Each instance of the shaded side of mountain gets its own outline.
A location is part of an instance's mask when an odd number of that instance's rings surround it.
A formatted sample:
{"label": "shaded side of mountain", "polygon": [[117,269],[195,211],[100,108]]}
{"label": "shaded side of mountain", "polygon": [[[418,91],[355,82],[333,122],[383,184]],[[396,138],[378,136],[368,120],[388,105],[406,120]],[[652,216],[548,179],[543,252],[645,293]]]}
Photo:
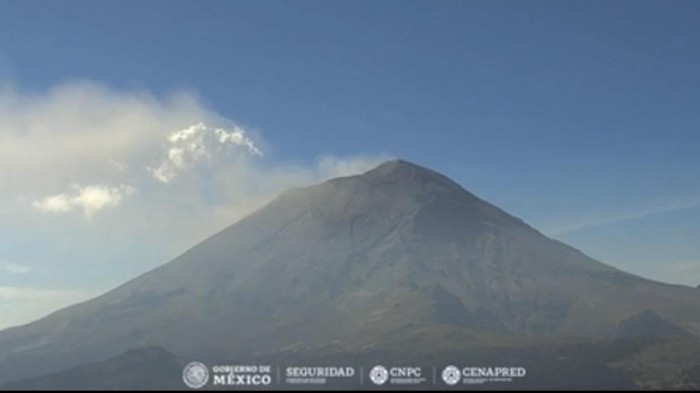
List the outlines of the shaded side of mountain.
{"label": "shaded side of mountain", "polygon": [[611,368],[619,370],[625,374],[633,377],[636,388],[646,390],[690,390],[697,391],[700,387],[700,339],[692,336],[681,337],[677,336],[660,339],[632,339],[639,341],[645,340],[648,344],[644,346],[639,350],[610,364]]}
{"label": "shaded side of mountain", "polygon": [[619,338],[646,337],[662,337],[685,336],[689,334],[686,331],[654,312],[649,310],[645,310],[626,319],[620,322],[614,335]]}
{"label": "shaded side of mountain", "polygon": [[1,390],[149,390],[182,389],[182,366],[175,356],[161,347],[147,347],[133,349],[104,361],[78,366],[41,377],[24,380],[0,386]]}
{"label": "shaded side of mountain", "polygon": [[484,330],[503,333],[508,331],[505,325],[500,321],[499,317],[488,309],[483,307],[473,311],[466,308],[460,298],[453,295],[442,286],[436,285],[433,289],[433,306],[436,322],[477,330]]}

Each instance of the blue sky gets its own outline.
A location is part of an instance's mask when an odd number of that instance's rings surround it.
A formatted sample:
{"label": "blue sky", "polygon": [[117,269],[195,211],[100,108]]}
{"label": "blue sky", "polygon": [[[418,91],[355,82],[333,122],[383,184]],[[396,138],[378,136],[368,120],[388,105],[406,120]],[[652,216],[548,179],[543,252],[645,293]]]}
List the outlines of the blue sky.
{"label": "blue sky", "polygon": [[[59,294],[69,302],[112,287],[175,256],[197,240],[255,207],[256,202],[295,182],[310,182],[366,168],[387,157],[401,157],[445,173],[478,195],[525,219],[540,230],[608,263],[650,278],[689,285],[700,284],[700,58],[700,3],[691,1],[187,1],[2,1],[0,7],[0,111],[10,119],[0,126],[5,151],[0,146],[0,186],[6,199],[16,203],[0,214],[0,309],[15,310]],[[168,154],[175,148],[161,136],[206,121],[201,131],[213,134],[217,121],[254,142],[265,155],[255,158],[243,144],[231,145],[238,150],[208,166],[193,165],[166,192],[159,183],[129,177],[130,171],[96,171],[97,156],[114,161],[115,167],[168,169],[149,153]],[[142,222],[143,213],[153,214],[149,220],[172,216],[177,211],[178,232]],[[17,311],[0,326],[30,318]],[[36,305],[36,314],[59,304]],[[46,152],[53,144],[69,154]],[[242,180],[229,185],[232,173]],[[222,221],[208,225],[214,215]],[[36,153],[44,159],[29,162]]]}

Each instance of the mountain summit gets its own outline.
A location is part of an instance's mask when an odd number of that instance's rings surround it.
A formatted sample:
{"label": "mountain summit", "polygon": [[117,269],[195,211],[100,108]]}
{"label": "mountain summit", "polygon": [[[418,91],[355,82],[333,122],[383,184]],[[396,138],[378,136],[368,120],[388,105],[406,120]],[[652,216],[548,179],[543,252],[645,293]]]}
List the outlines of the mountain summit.
{"label": "mountain summit", "polygon": [[442,351],[496,337],[526,338],[549,337],[614,337],[623,332],[700,334],[700,292],[692,288],[662,284],[631,275],[592,259],[565,244],[549,239],[517,218],[480,199],[440,173],[400,160],[393,160],[362,174],[334,179],[311,187],[288,190],[259,210],[195,246],[177,258],[93,300],[67,308],[31,324],[0,332],[0,382],[29,377],[111,357],[134,347],[159,346],[183,358],[214,356],[242,357],[265,354],[361,353],[407,347],[426,353]]}

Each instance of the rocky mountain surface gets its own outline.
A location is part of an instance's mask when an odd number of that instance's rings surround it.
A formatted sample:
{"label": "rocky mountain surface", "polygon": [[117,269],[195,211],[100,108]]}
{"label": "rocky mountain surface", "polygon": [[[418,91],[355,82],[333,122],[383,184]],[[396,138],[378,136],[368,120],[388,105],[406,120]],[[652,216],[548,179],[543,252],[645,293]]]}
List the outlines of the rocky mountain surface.
{"label": "rocky mountain surface", "polygon": [[425,355],[503,345],[520,348],[542,339],[569,340],[598,340],[682,336],[691,341],[700,334],[700,292],[696,288],[659,283],[632,275],[590,258],[574,248],[547,237],[519,219],[486,202],[439,173],[402,160],[394,160],[360,175],[334,179],[312,187],[288,190],[260,210],[211,237],[171,261],[95,299],[69,307],[30,324],[0,332],[0,385],[107,359],[133,348],[158,346],[183,358],[222,357],[233,358],[303,356],[358,356],[369,353],[403,353],[407,348]]}

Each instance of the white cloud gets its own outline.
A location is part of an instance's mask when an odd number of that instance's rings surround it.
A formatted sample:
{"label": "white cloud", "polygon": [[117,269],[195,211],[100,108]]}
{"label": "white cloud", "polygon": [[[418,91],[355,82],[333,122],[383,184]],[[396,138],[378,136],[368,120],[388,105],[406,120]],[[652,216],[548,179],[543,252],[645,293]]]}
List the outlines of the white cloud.
{"label": "white cloud", "polygon": [[46,212],[59,213],[65,213],[71,211],[75,207],[71,198],[64,194],[55,195],[46,197],[42,200],[32,202],[32,206],[38,209]]}
{"label": "white cloud", "polygon": [[234,129],[226,131],[228,130],[221,128],[214,129],[214,132],[218,138],[220,143],[224,145],[228,144],[236,146],[242,146],[246,148],[253,154],[258,156],[262,156],[262,152],[257,148],[251,139],[247,137],[245,131],[235,125]]}
{"label": "white cloud", "polygon": [[28,195],[46,195],[67,187],[70,183],[91,184],[110,184],[129,183],[134,163],[140,167],[153,158],[154,148],[172,131],[215,116],[200,104],[196,96],[188,93],[173,94],[165,97],[156,97],[141,91],[127,92],[111,89],[92,83],[71,83],[53,88],[47,91],[29,93],[9,88],[0,89],[0,188],[6,196],[9,192]]}
{"label": "white cloud", "polygon": [[5,272],[11,274],[26,274],[31,272],[34,270],[29,266],[23,265],[11,262],[4,261],[0,260],[0,272],[4,271]]}
{"label": "white cloud", "polygon": [[168,183],[177,178],[180,173],[188,170],[198,164],[203,163],[210,166],[219,165],[221,160],[241,152],[241,148],[247,153],[256,156],[263,156],[261,152],[243,128],[232,124],[230,129],[211,127],[201,122],[180,130],[174,131],[168,138],[168,143],[165,156],[155,168],[147,168],[154,178],[163,183]]}
{"label": "white cloud", "polygon": [[[172,256],[256,209],[286,188],[307,185],[333,177],[360,172],[378,164],[387,157],[383,155],[344,157],[324,156],[309,165],[275,160],[274,154],[263,153],[265,142],[259,133],[228,120],[208,109],[191,92],[156,98],[147,93],[119,91],[88,83],[62,85],[43,93],[25,93],[8,89],[0,90],[0,193],[0,219],[8,225],[12,222],[40,226],[43,230],[60,234],[64,239],[80,228],[81,223],[73,220],[63,220],[53,229],[25,208],[58,215],[81,210],[86,218],[112,210],[119,211],[98,222],[90,221],[95,230],[104,224],[103,237],[120,238],[126,243],[130,237],[149,238],[155,246],[162,246],[170,250]],[[123,203],[137,191],[138,197]]]}
{"label": "white cloud", "polygon": [[[52,274],[52,286],[66,281],[79,286],[81,269],[95,265],[95,277],[122,269],[124,264],[143,265],[143,271],[162,263],[255,210],[289,187],[305,186],[337,176],[345,176],[369,169],[389,157],[380,154],[345,157],[325,155],[310,163],[279,160],[258,131],[229,120],[209,109],[193,93],[180,93],[159,97],[140,91],[121,91],[90,83],[71,83],[42,92],[29,93],[7,88],[0,90],[0,231],[0,248],[13,248],[13,254],[42,261],[35,269]],[[0,287],[0,326],[29,318],[16,305],[20,300],[31,303],[36,315],[68,303],[44,301],[54,295],[60,299],[76,299],[81,296],[67,292],[47,292],[39,287],[33,288]],[[61,262],[47,257],[54,249],[33,250],[28,240],[17,244],[17,233],[62,252]],[[132,251],[127,259],[106,249]],[[62,220],[47,220],[47,214],[63,215]],[[100,220],[89,219],[99,214]]]}
{"label": "white cloud", "polygon": [[[81,210],[86,218],[117,207],[120,213],[111,217],[110,227],[135,233],[134,223],[168,241],[187,245],[240,218],[288,187],[307,185],[332,177],[365,171],[388,157],[381,155],[346,157],[323,156],[311,165],[276,161],[273,155],[263,153],[265,143],[260,134],[223,117],[203,106],[194,93],[179,93],[164,97],[155,97],[145,92],[119,91],[91,83],[71,83],[38,93],[27,93],[11,89],[0,89],[0,190],[0,217],[8,225],[12,220],[25,222],[30,215],[26,207],[47,213],[64,214]],[[70,233],[69,222],[62,222],[61,232]],[[138,197],[126,203],[137,191]]]}
{"label": "white cloud", "polygon": [[82,209],[86,217],[90,218],[97,212],[104,209],[116,207],[126,198],[135,194],[136,190],[134,187],[122,184],[117,186],[95,185],[82,186],[73,184],[73,193],[65,193],[48,196],[42,199],[33,201],[32,206],[39,210],[50,213],[66,213],[78,209]]}

